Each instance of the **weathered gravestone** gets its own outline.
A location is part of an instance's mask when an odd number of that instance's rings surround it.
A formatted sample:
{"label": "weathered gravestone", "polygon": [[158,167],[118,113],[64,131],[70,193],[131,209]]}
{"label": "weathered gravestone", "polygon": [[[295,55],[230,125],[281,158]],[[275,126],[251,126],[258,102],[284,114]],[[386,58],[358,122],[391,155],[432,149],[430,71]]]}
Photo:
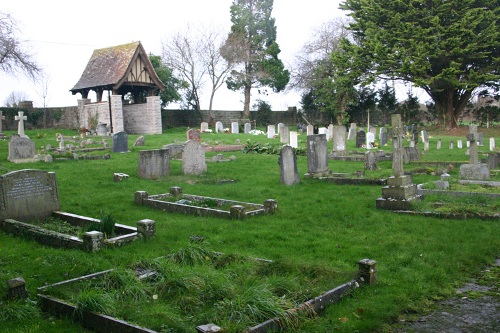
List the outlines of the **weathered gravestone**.
{"label": "weathered gravestone", "polygon": [[291,185],[296,184],[300,182],[298,172],[297,165],[296,156],[292,147],[288,145],[284,145],[281,150],[279,158],[278,163],[280,167],[280,175],[281,175],[280,179],[283,184],[287,185]]}
{"label": "weathered gravestone", "polygon": [[9,151],[8,160],[12,162],[16,163],[33,160],[35,155],[35,144],[30,139],[26,137],[22,137],[17,134],[15,134],[10,137],[8,148],[9,146]]}
{"label": "weathered gravestone", "polygon": [[348,140],[354,140],[356,136],[356,123],[351,123],[350,126],[348,134]]}
{"label": "weathered gravestone", "polygon": [[284,125],[283,125],[279,133],[280,135],[280,142],[283,143],[288,144],[290,140],[290,132],[288,126]]}
{"label": "weathered gravestone", "polygon": [[422,140],[425,144],[425,142],[429,142],[429,139],[428,134],[426,130],[422,130],[421,133]]}
{"label": "weathered gravestone", "polygon": [[314,175],[320,174],[324,174],[329,172],[328,167],[328,161],[327,142],[325,134],[319,134],[315,135],[311,135],[307,136],[307,153],[308,169],[308,173]]}
{"label": "weathered gravestone", "polygon": [[276,133],[280,135],[281,135],[282,127],[283,129],[284,125],[283,123],[279,123],[277,124],[277,128]]}
{"label": "weathered gravestone", "polygon": [[189,129],[187,132],[187,140],[194,140],[199,142],[201,141],[200,130],[196,129]]}
{"label": "weathered gravestone", "polygon": [[442,140],[440,139],[438,139],[437,144],[437,149],[441,149],[442,147]]}
{"label": "weathered gravestone", "polygon": [[331,123],[328,127],[328,134],[327,139],[328,141],[333,140],[333,135],[334,125],[332,124]]}
{"label": "weathered gravestone", "polygon": [[245,123],[244,126],[244,133],[247,134],[251,131],[251,123]]}
{"label": "weathered gravestone", "polygon": [[420,152],[418,148],[419,147],[404,147],[402,150],[404,161],[405,164],[407,164],[411,162],[420,160]]}
{"label": "weathered gravestone", "polygon": [[201,132],[205,132],[209,129],[209,125],[208,122],[202,122],[200,126],[200,130]]}
{"label": "weathered gravestone", "polygon": [[490,151],[494,151],[495,149],[495,138],[491,137],[493,138],[490,138]]}
{"label": "weathered gravestone", "polygon": [[103,123],[99,123],[97,126],[97,135],[100,136],[106,136],[107,134],[107,124]]}
{"label": "weathered gravestone", "polygon": [[270,139],[274,138],[274,137],[276,134],[275,129],[275,125],[268,125],[267,128],[267,138]]}
{"label": "weathered gravestone", "polygon": [[372,151],[367,151],[364,156],[365,170],[369,170],[371,171],[378,170],[377,162],[378,158],[378,154],[376,152]]}
{"label": "weathered gravestone", "polygon": [[128,134],[125,132],[121,131],[121,132],[114,133],[112,137],[112,152],[128,152]]}
{"label": "weathered gravestone", "polygon": [[314,126],[312,125],[307,125],[306,130],[308,136],[311,135],[315,134],[314,133]]}
{"label": "weathered gravestone", "polygon": [[239,123],[237,122],[232,122],[231,125],[231,133],[234,134],[239,134]]}
{"label": "weathered gravestone", "polygon": [[52,212],[60,209],[60,205],[55,173],[41,170],[26,169],[24,170],[14,171],[0,176],[0,222],[6,219],[13,219],[21,221],[38,220],[44,219],[50,216]]}
{"label": "weathered gravestone", "polygon": [[357,148],[364,147],[366,143],[366,135],[364,131],[364,130],[360,129],[356,134],[356,146]]}
{"label": "weathered gravestone", "polygon": [[346,130],[345,126],[332,126],[333,147],[333,151],[336,152],[345,152],[346,150]]}
{"label": "weathered gravestone", "polygon": [[290,146],[292,146],[294,148],[298,148],[298,133],[295,131],[291,131],[290,134]]}
{"label": "weathered gravestone", "polygon": [[373,149],[375,146],[375,135],[372,131],[366,133],[366,148],[369,149]]}
{"label": "weathered gravestone", "polygon": [[159,179],[170,174],[170,162],[169,153],[168,149],[157,149],[153,150],[147,150],[139,151],[138,166],[138,174],[139,178],[152,179]]}
{"label": "weathered gravestone", "polygon": [[207,168],[205,156],[205,149],[200,142],[194,140],[190,140],[185,143],[183,152],[182,157],[182,169],[184,175],[198,175],[206,172]]}
{"label": "weathered gravestone", "polygon": [[381,127],[379,131],[379,138],[380,146],[384,146],[386,145],[388,140],[387,137],[387,129],[385,127]]}
{"label": "weathered gravestone", "polygon": [[490,171],[488,165],[484,163],[479,163],[477,143],[478,138],[477,125],[469,125],[469,133],[467,136],[467,140],[469,143],[469,164],[463,164],[460,166],[459,177],[466,180],[488,180],[490,177]]}
{"label": "weathered gravestone", "polygon": [[144,146],[145,142],[145,137],[141,135],[141,136],[138,137],[135,141],[133,145],[134,146]]}
{"label": "weathered gravestone", "polygon": [[6,116],[4,116],[2,111],[0,111],[0,139],[1,139],[5,138],[5,134],[1,131],[3,131],[3,120],[7,119],[4,117]]}

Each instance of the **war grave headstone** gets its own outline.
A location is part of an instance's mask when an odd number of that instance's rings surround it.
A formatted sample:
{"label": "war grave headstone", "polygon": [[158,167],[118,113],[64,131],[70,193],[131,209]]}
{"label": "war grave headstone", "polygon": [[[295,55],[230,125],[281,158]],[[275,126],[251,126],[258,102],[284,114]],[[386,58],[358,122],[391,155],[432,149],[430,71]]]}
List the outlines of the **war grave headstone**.
{"label": "war grave headstone", "polygon": [[15,135],[11,135],[8,146],[9,150],[8,160],[14,163],[18,163],[36,161],[35,156],[35,146],[34,142],[27,137],[22,137],[17,134],[13,134]]}
{"label": "war grave headstone", "polygon": [[297,165],[296,156],[292,147],[288,145],[284,145],[281,150],[279,158],[278,163],[280,167],[280,175],[281,175],[280,179],[281,183],[287,185],[291,185],[296,184],[300,182],[298,172]]}
{"label": "war grave headstone", "polygon": [[328,169],[328,146],[325,134],[318,134],[316,135],[311,135],[307,137],[307,150],[308,172],[308,176],[322,176],[330,173]]}
{"label": "war grave headstone", "polygon": [[376,200],[376,207],[380,209],[395,210],[406,210],[410,209],[410,203],[415,200],[421,200],[422,196],[417,194],[417,186],[412,183],[412,179],[410,175],[405,175],[403,165],[403,142],[402,133],[400,129],[402,125],[399,120],[402,118],[396,119],[392,118],[393,129],[396,134],[393,138],[393,161],[392,165],[394,176],[389,177],[387,180],[387,186],[382,188],[382,197]]}
{"label": "war grave headstone", "polygon": [[328,127],[328,133],[327,140],[329,141],[333,140],[333,133],[334,125],[332,124],[331,123]]}
{"label": "war grave headstone", "polygon": [[223,132],[224,130],[222,122],[218,121],[215,124],[215,132],[218,133]]}
{"label": "war grave headstone", "polygon": [[477,125],[469,125],[469,133],[467,136],[467,140],[469,143],[469,164],[463,164],[460,166],[459,175],[460,178],[466,180],[488,180],[490,177],[490,171],[488,165],[484,163],[479,163],[477,143],[478,138]]}
{"label": "war grave headstone", "polygon": [[145,150],[139,151],[138,164],[138,174],[139,178],[152,179],[159,179],[170,174],[170,164],[169,153],[168,149],[156,149],[152,150]]}
{"label": "war grave headstone", "polygon": [[184,175],[198,175],[206,172],[207,168],[205,156],[205,149],[200,142],[194,140],[190,140],[185,143],[183,152],[182,157],[182,169]]}
{"label": "war grave headstone", "polygon": [[290,146],[292,146],[294,148],[298,148],[298,133],[295,131],[291,131],[290,134]]}
{"label": "war grave headstone", "polygon": [[251,123],[245,123],[244,126],[244,133],[247,134],[251,131]]}
{"label": "war grave headstone", "polygon": [[454,145],[453,141],[450,141],[449,145],[449,149],[454,149]]}
{"label": "war grave headstone", "polygon": [[0,176],[0,222],[6,219],[13,219],[23,221],[38,219],[44,219],[51,215],[52,212],[60,209],[60,205],[55,173],[40,170],[26,169],[24,170],[14,171]]}
{"label": "war grave headstone", "polygon": [[363,129],[360,129],[356,134],[356,146],[357,148],[364,147],[366,143],[366,135]]}
{"label": "war grave headstone", "polygon": [[313,135],[314,133],[314,126],[312,125],[307,125],[306,130],[307,135],[310,136],[308,135]]}
{"label": "war grave headstone", "polygon": [[278,123],[277,126],[276,133],[280,135],[281,135],[281,131],[284,126],[284,124],[282,123]]}
{"label": "war grave headstone", "polygon": [[437,149],[441,149],[442,147],[442,140],[440,139],[438,139],[437,144]]}
{"label": "war grave headstone", "polygon": [[112,137],[112,152],[118,153],[123,152],[128,152],[128,134],[125,132],[121,131],[121,132],[114,133]]}
{"label": "war grave headstone", "polygon": [[333,151],[337,154],[342,153],[346,151],[346,130],[345,126],[332,126],[333,147]]}
{"label": "war grave headstone", "polygon": [[275,125],[268,125],[267,128],[267,138],[270,139],[274,138],[276,134],[275,129]]}
{"label": "war grave headstone", "polygon": [[458,140],[457,141],[457,148],[462,149],[463,147],[463,143],[461,139],[460,139]]}
{"label": "war grave headstone", "polygon": [[203,132],[207,132],[209,128],[209,126],[208,122],[202,122],[200,126],[200,131]]}
{"label": "war grave headstone", "polygon": [[4,116],[2,111],[0,111],[0,139],[4,139],[5,138],[5,134],[3,132],[3,121],[6,119],[5,116]]}
{"label": "war grave headstone", "polygon": [[380,146],[384,146],[386,145],[388,140],[387,139],[387,134],[388,136],[387,129],[385,127],[381,127],[379,131],[379,140]]}
{"label": "war grave headstone", "polygon": [[28,137],[25,133],[24,125],[24,121],[27,120],[27,116],[24,116],[24,112],[20,111],[19,111],[17,116],[15,116],[15,120],[19,121],[18,122],[18,135],[23,138],[28,138]]}
{"label": "war grave headstone", "polygon": [[189,129],[186,134],[187,141],[192,140],[196,141],[201,142],[201,135],[200,130],[196,129]]}
{"label": "war grave headstone", "polygon": [[231,133],[234,134],[239,134],[239,123],[237,122],[232,122],[231,125]]}
{"label": "war grave headstone", "polygon": [[418,142],[418,138],[419,138],[417,126],[416,124],[412,124],[411,129],[411,141],[412,139],[415,143],[416,145]]}
{"label": "war grave headstone", "polygon": [[490,151],[494,151],[495,149],[495,138],[490,138]]}
{"label": "war grave headstone", "polygon": [[281,129],[279,135],[280,133],[280,143],[282,143],[289,144],[290,138],[290,132],[288,126],[284,125]]}
{"label": "war grave headstone", "polygon": [[350,126],[348,134],[348,140],[354,140],[356,137],[356,123],[351,123]]}
{"label": "war grave headstone", "polygon": [[369,149],[373,149],[375,146],[375,134],[372,132],[370,131],[366,133],[366,148]]}

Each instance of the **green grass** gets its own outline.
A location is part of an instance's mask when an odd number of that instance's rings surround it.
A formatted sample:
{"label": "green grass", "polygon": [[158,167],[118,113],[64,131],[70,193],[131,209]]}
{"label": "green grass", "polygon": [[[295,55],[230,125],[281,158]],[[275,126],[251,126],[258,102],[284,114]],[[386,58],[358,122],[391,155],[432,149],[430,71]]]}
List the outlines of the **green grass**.
{"label": "green grass", "polygon": [[[131,225],[144,218],[156,220],[157,238],[94,253],[50,248],[23,238],[19,238],[0,232],[0,281],[22,276],[26,280],[30,298],[36,301],[36,287],[108,269],[132,267],[139,262],[151,263],[160,257],[175,253],[181,258],[196,259],[200,252],[182,253],[190,237],[195,235],[206,240],[212,250],[236,256],[269,259],[275,262],[265,268],[266,286],[254,281],[230,283],[211,265],[183,265],[173,262],[163,265],[169,268],[178,305],[185,310],[185,317],[181,319],[171,305],[165,304],[139,313],[127,304],[117,306],[139,319],[161,317],[163,324],[157,326],[165,332],[185,332],[194,330],[194,326],[209,323],[238,327],[237,321],[222,319],[223,310],[245,319],[255,314],[254,308],[242,309],[241,304],[258,304],[263,297],[281,295],[288,289],[293,302],[314,296],[348,280],[360,259],[369,258],[377,261],[378,285],[357,290],[354,295],[329,308],[318,317],[303,320],[295,332],[374,332],[390,332],[389,325],[401,316],[418,314],[431,306],[433,301],[454,294],[454,288],[476,274],[500,255],[500,231],[498,221],[440,219],[420,216],[407,216],[375,209],[375,200],[381,196],[381,187],[336,185],[301,176],[301,183],[295,186],[281,185],[277,155],[231,152],[222,154],[237,156],[236,161],[225,163],[210,163],[206,174],[198,176],[182,176],[181,161],[171,160],[171,175],[160,180],[139,179],[137,175],[138,150],[157,149],[166,144],[186,141],[185,129],[175,129],[161,135],[147,135],[145,147],[132,147],[137,135],[129,135],[129,153],[112,153],[110,160],[56,160],[51,163],[14,164],[7,161],[8,141],[0,141],[0,173],[27,168],[55,171],[57,180],[62,211],[98,218],[102,211],[109,212],[119,223]],[[266,199],[276,199],[280,209],[273,215],[254,216],[241,221],[165,213],[134,204],[134,191],[146,191],[151,194],[166,193],[171,186],[181,186],[184,193],[248,202],[262,203]],[[41,313],[33,307],[25,311],[35,311],[36,315],[1,318],[2,328],[7,332],[86,332],[79,325]],[[443,149],[438,151],[431,142],[431,151],[421,156],[421,162],[404,166],[406,171],[428,168],[436,169],[435,162],[466,162],[465,148],[449,150],[443,139]],[[280,139],[268,139],[263,136],[220,134],[202,134],[202,140],[212,145],[242,143],[248,140],[276,144]],[[223,306],[204,316],[194,317],[200,299],[215,299],[218,295],[229,295]],[[329,166],[333,172],[352,172],[365,169],[363,162],[330,161]],[[42,131],[48,135],[37,135],[27,130],[37,148],[50,144],[56,147],[55,131]],[[364,177],[380,177],[391,175],[391,161],[378,163],[380,170],[366,173]],[[430,170],[413,174],[414,183],[423,183],[440,179]],[[1,300],[0,313],[14,313],[13,308],[21,305]],[[307,173],[307,157],[297,156],[299,175]],[[97,294],[87,298],[89,305],[110,305]],[[114,172],[126,173],[131,177],[121,182],[113,182]],[[133,288],[133,297],[142,303],[144,295],[140,288]],[[0,283],[0,294],[6,295],[6,283]],[[458,178],[458,168],[449,171],[452,178]],[[305,147],[306,135],[300,135],[299,144]],[[353,141],[348,141],[348,150],[355,150]],[[481,154],[487,153],[487,146],[479,148]],[[58,131],[66,135],[75,135],[72,131]],[[185,318],[192,318],[194,323],[186,324]],[[237,271],[249,269],[244,263]],[[230,183],[218,183],[227,179],[235,180]],[[205,285],[202,293],[195,287]],[[218,153],[206,153],[209,158]],[[389,152],[391,147],[381,147]]]}

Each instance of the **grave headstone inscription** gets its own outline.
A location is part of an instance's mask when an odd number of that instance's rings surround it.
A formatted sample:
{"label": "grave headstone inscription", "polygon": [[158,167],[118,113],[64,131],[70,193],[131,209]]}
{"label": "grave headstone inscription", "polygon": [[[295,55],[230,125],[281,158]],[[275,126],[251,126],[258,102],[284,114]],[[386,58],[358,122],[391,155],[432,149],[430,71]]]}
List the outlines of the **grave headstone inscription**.
{"label": "grave headstone inscription", "polygon": [[281,175],[280,179],[281,183],[287,185],[291,185],[296,184],[300,182],[298,172],[297,165],[296,156],[292,147],[288,145],[284,145],[281,150],[279,158],[278,163],[280,167],[280,175]]}
{"label": "grave headstone inscription", "polygon": [[152,150],[147,150],[139,151],[138,166],[138,174],[139,178],[152,179],[159,179],[170,174],[170,164],[169,153],[168,149],[156,149]]}
{"label": "grave headstone inscription", "polygon": [[128,152],[128,134],[125,132],[121,131],[121,132],[114,133],[112,137],[112,152]]}
{"label": "grave headstone inscription", "polygon": [[35,144],[27,137],[22,137],[17,134],[13,134],[15,135],[11,135],[8,146],[9,150],[8,160],[15,163],[27,161],[34,159],[35,153]]}
{"label": "grave headstone inscription", "polygon": [[14,171],[0,176],[0,221],[7,219],[14,219],[20,221],[26,221],[38,219],[44,219],[51,215],[53,211],[60,210],[60,205],[55,173],[41,170],[26,169],[24,170]]}
{"label": "grave headstone inscription", "polygon": [[182,155],[182,169],[184,175],[198,175],[206,172],[207,168],[205,156],[205,149],[200,142],[194,140],[190,140],[185,143],[184,148]]}

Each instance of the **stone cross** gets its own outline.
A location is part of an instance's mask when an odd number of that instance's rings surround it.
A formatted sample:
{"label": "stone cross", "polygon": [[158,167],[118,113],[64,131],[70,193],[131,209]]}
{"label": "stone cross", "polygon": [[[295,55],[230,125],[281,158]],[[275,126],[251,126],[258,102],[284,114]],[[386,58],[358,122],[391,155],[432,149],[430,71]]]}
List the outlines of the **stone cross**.
{"label": "stone cross", "polygon": [[15,120],[17,120],[19,121],[18,126],[18,134],[22,137],[26,137],[24,130],[24,121],[27,120],[27,116],[24,116],[24,112],[20,111],[18,112],[18,116],[15,116]]}
{"label": "stone cross", "polygon": [[479,163],[477,142],[478,138],[477,125],[475,125],[471,124],[470,126],[469,124],[469,133],[467,136],[467,140],[469,143],[469,152],[470,164],[477,164]]}
{"label": "stone cross", "polygon": [[[400,115],[393,115],[392,123],[393,127],[393,143],[392,166],[395,177],[400,177],[404,175],[403,162],[403,134],[401,124],[401,120]],[[398,116],[400,117],[393,117]]]}
{"label": "stone cross", "polygon": [[3,117],[3,113],[4,112],[0,111],[0,133],[2,133],[2,121],[6,119],[4,115]]}

